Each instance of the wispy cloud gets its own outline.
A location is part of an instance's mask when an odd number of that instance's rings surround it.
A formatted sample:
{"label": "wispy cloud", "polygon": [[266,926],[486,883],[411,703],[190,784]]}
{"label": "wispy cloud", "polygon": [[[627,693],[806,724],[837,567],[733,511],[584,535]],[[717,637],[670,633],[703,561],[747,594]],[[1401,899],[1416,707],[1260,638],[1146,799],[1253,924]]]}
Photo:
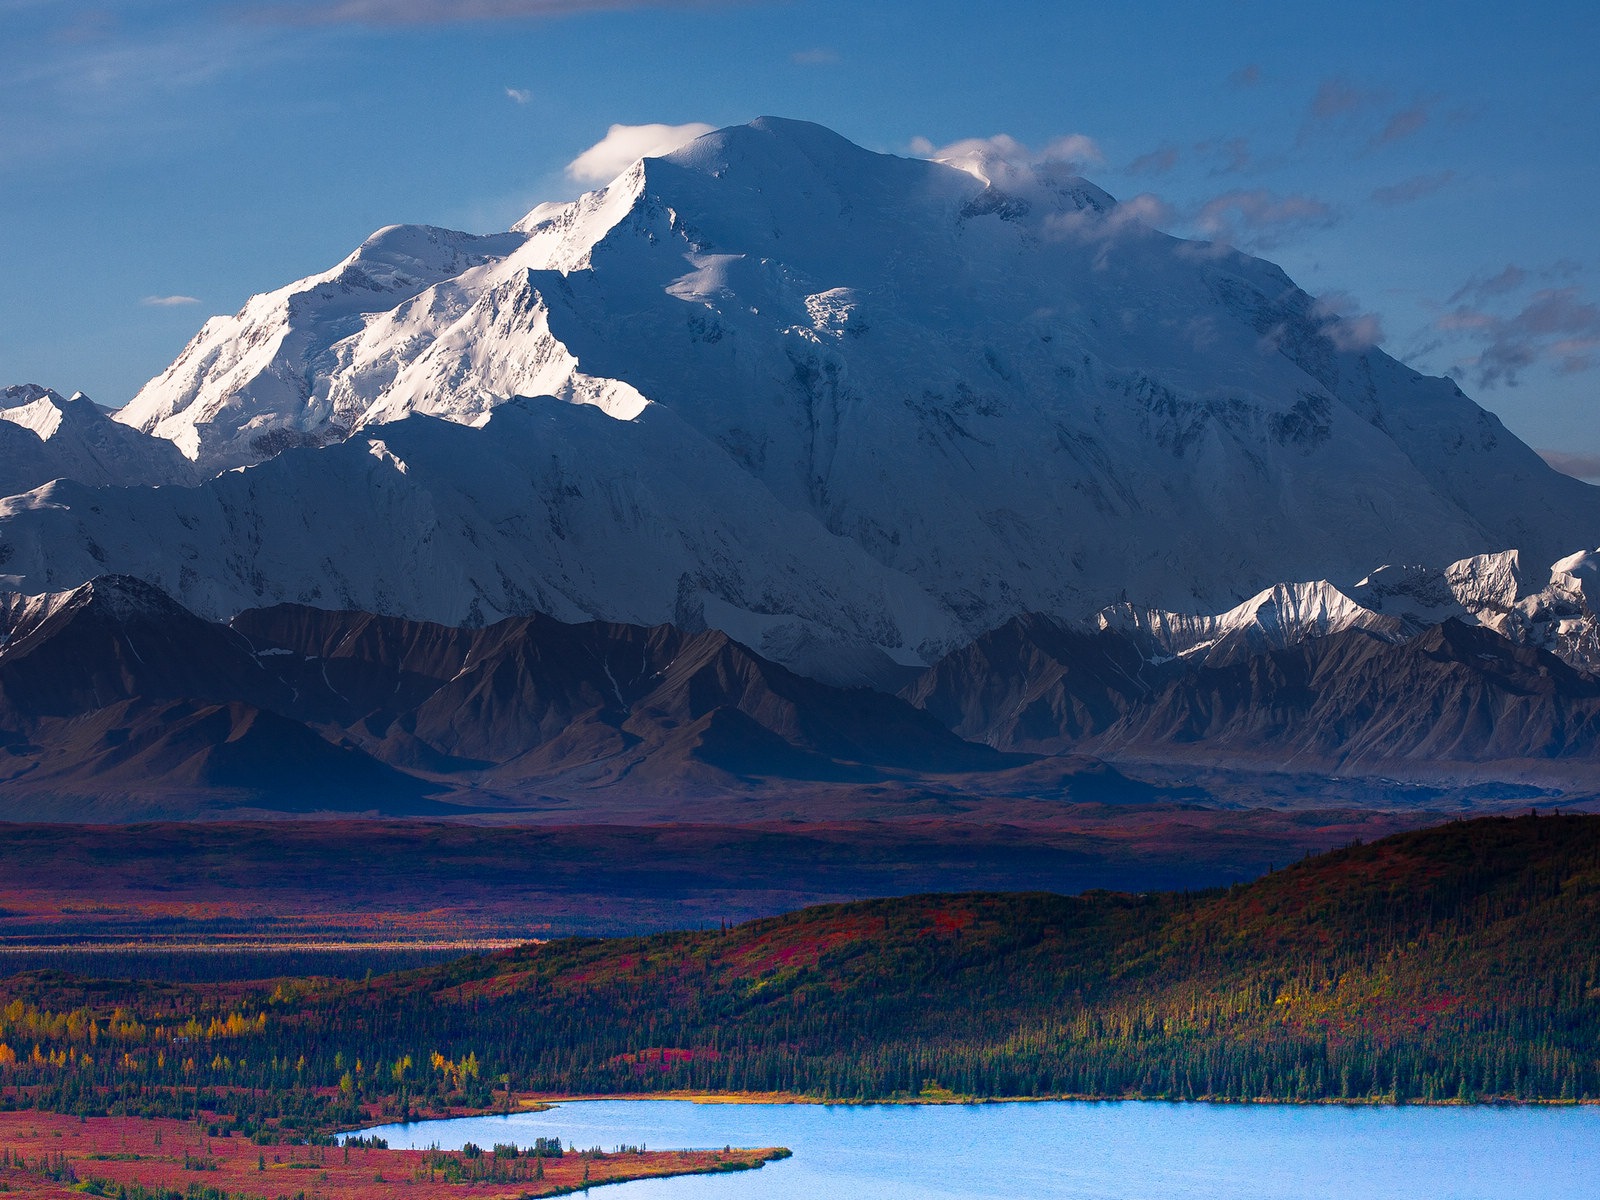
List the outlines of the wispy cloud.
{"label": "wispy cloud", "polygon": [[1332,131],[1345,130],[1360,124],[1367,111],[1388,100],[1388,93],[1383,90],[1361,86],[1342,76],[1323,79],[1312,97],[1302,122],[1296,143],[1303,145],[1314,138]]}
{"label": "wispy cloud", "polygon": [[1034,148],[1005,133],[983,138],[967,138],[940,147],[925,137],[913,138],[909,147],[912,154],[959,167],[988,182],[1004,186],[1008,180],[1031,173],[1033,168],[1044,165],[1059,167],[1077,173],[1104,162],[1103,152],[1093,138],[1081,133],[1072,133],[1054,139],[1040,147]]}
{"label": "wispy cloud", "polygon": [[153,4],[148,14],[138,12],[140,5],[113,2],[102,18],[81,12],[65,18],[62,5],[44,5],[22,13],[13,6],[0,23],[24,26],[0,38],[0,74],[7,82],[6,114],[0,121],[0,170],[27,171],[42,163],[158,157],[210,127],[212,110],[190,102],[195,94],[224,77],[255,72],[269,73],[284,62],[304,56],[309,50],[283,31],[247,26],[218,13],[202,11],[180,15]]}
{"label": "wispy cloud", "polygon": [[1127,173],[1135,175],[1148,174],[1155,175],[1166,174],[1177,166],[1181,154],[1177,145],[1167,144],[1134,159],[1127,167]]}
{"label": "wispy cloud", "polygon": [[1532,276],[1529,270],[1516,264],[1508,264],[1502,270],[1491,275],[1475,276],[1467,281],[1450,296],[1448,303],[1454,305],[1469,300],[1483,300],[1508,294],[1524,286]]}
{"label": "wispy cloud", "polygon": [[153,307],[174,307],[191,305],[200,303],[199,299],[192,296],[177,294],[171,295],[149,295],[141,299],[139,303],[144,306]]}
{"label": "wispy cloud", "polygon": [[1370,197],[1374,202],[1387,207],[1394,207],[1418,201],[1443,189],[1455,179],[1455,173],[1451,169],[1434,174],[1419,175],[1392,185],[1384,186],[1374,189]]}
{"label": "wispy cloud", "polygon": [[1312,96],[1302,121],[1296,144],[1302,147],[1315,139],[1331,136],[1362,137],[1368,150],[1373,151],[1414,137],[1429,125],[1440,100],[1438,96],[1418,97],[1402,107],[1393,110],[1394,94],[1389,88],[1362,85],[1342,75],[1323,79]]}
{"label": "wispy cloud", "polygon": [[298,3],[264,6],[253,11],[256,20],[306,25],[358,25],[372,27],[433,25],[538,19],[650,8],[716,8],[733,0],[335,0],[331,3]]}
{"label": "wispy cloud", "polygon": [[[1435,320],[1432,327],[1443,343],[1465,344],[1477,351],[1463,354],[1451,368],[1451,374],[1474,377],[1480,386],[1518,385],[1524,372],[1538,365],[1548,366],[1558,374],[1578,374],[1600,365],[1600,306],[1583,297],[1577,286],[1536,290],[1515,312],[1495,311],[1483,306],[1458,305]],[[1485,298],[1504,293],[1484,292],[1481,288],[1495,286],[1489,279],[1470,295]],[[1517,275],[1518,283],[1505,282],[1506,291],[1514,290],[1526,275]]]}
{"label": "wispy cloud", "polygon": [[668,154],[696,138],[714,131],[716,126],[696,122],[679,125],[654,124],[632,125],[615,124],[609,127],[606,136],[572,160],[565,169],[569,179],[581,184],[607,184],[637,159]]}
{"label": "wispy cloud", "polygon": [[1329,292],[1316,299],[1313,305],[1312,314],[1319,324],[1320,329],[1340,350],[1361,351],[1381,344],[1385,339],[1380,318],[1376,313],[1363,311],[1354,297],[1345,292]]}
{"label": "wispy cloud", "polygon": [[1290,232],[1329,227],[1337,222],[1339,214],[1327,203],[1305,194],[1280,195],[1264,189],[1233,189],[1203,203],[1192,220],[1196,229],[1210,239],[1257,248],[1270,248]]}
{"label": "wispy cloud", "polygon": [[518,105],[526,105],[532,100],[531,90],[511,87],[504,87],[505,97]]}
{"label": "wispy cloud", "polygon": [[841,57],[837,50],[827,47],[817,47],[809,49],[797,51],[790,55],[791,61],[797,65],[808,67],[821,67],[835,65],[841,62]]}
{"label": "wispy cloud", "polygon": [[1590,482],[1600,483],[1600,454],[1591,454],[1548,449],[1541,449],[1536,451],[1552,468],[1569,476]]}
{"label": "wispy cloud", "polygon": [[1240,136],[1210,139],[1194,144],[1195,153],[1203,159],[1209,158],[1214,162],[1210,172],[1213,176],[1246,172],[1253,164],[1253,156],[1247,139]]}
{"label": "wispy cloud", "polygon": [[1143,193],[1122,201],[1103,212],[1090,209],[1054,214],[1046,218],[1044,227],[1047,234],[1061,240],[1074,240],[1097,248],[1094,262],[1097,267],[1105,267],[1114,248],[1128,241],[1148,237],[1160,227],[1170,224],[1178,215],[1169,205],[1153,194]]}
{"label": "wispy cloud", "polygon": [[1446,373],[1482,386],[1518,386],[1529,371],[1544,370],[1558,376],[1585,373],[1600,367],[1600,306],[1571,281],[1582,271],[1581,264],[1566,258],[1537,267],[1514,263],[1470,277],[1450,295],[1436,318],[1415,339],[1405,356],[1412,359],[1427,357],[1440,361]]}
{"label": "wispy cloud", "polygon": [[65,25],[40,30],[24,47],[27,55],[7,64],[8,83],[57,90],[64,98],[90,104],[102,97],[124,103],[140,92],[178,92],[227,74],[263,55],[275,58],[284,51],[275,40],[220,15],[201,14],[185,19],[159,19],[164,10],[158,9],[158,17],[129,27],[113,11],[96,20],[88,13],[79,13]]}
{"label": "wispy cloud", "polygon": [[1420,100],[1392,114],[1383,127],[1372,139],[1372,146],[1383,146],[1414,136],[1427,125],[1431,117],[1433,106],[1433,100]]}
{"label": "wispy cloud", "polygon": [[1310,104],[1308,119],[1317,122],[1326,122],[1355,112],[1382,99],[1384,94],[1380,91],[1359,87],[1343,77],[1334,77],[1322,80]]}

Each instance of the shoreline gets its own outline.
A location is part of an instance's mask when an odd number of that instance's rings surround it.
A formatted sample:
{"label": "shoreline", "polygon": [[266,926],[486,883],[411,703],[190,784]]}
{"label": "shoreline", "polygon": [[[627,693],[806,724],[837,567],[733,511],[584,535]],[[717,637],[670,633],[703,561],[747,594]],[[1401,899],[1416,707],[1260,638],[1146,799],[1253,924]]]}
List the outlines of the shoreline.
{"label": "shoreline", "polygon": [[[646,1093],[609,1093],[581,1094],[533,1093],[517,1097],[521,1112],[548,1111],[565,1103],[643,1101],[683,1102],[707,1105],[809,1105],[829,1107],[930,1107],[1058,1103],[1089,1104],[1145,1104],[1296,1107],[1405,1108],[1555,1108],[1600,1106],[1600,1099],[1524,1099],[1492,1097],[1475,1100],[1398,1100],[1386,1097],[1299,1099],[1260,1097],[1243,1100],[1211,1097],[1179,1098],[1145,1096],[1107,1096],[1067,1094],[1047,1096],[1003,1096],[993,1097],[949,1095],[871,1099],[832,1099],[787,1092],[709,1092],[684,1090]],[[486,1116],[515,1115],[498,1110],[466,1115]]]}
{"label": "shoreline", "polygon": [[804,1106],[857,1108],[892,1107],[967,1107],[1016,1104],[1063,1104],[1086,1105],[1133,1104],[1185,1106],[1372,1109],[1385,1108],[1476,1109],[1577,1108],[1600,1106],[1600,1099],[1534,1099],[1495,1098],[1475,1100],[1396,1100],[1384,1097],[1315,1099],[1254,1098],[1245,1100],[1207,1097],[1188,1099],[1141,1096],[1054,1095],[1050,1096],[943,1096],[872,1099],[830,1099],[789,1092],[716,1092],[678,1090],[648,1093],[597,1093],[587,1094],[531,1093],[516,1097],[517,1107],[416,1114],[408,1121],[385,1119],[330,1130],[336,1139],[385,1128],[547,1112],[572,1103],[620,1102],[687,1103],[708,1106]]}
{"label": "shoreline", "polygon": [[562,1153],[506,1156],[477,1152],[325,1146],[287,1143],[258,1144],[246,1138],[213,1134],[193,1121],[125,1116],[87,1117],[33,1110],[0,1111],[0,1190],[11,1200],[69,1200],[77,1194],[112,1200],[131,1195],[151,1198],[194,1197],[201,1187],[209,1200],[304,1200],[377,1200],[400,1191],[414,1200],[531,1200],[639,1180],[750,1171],[792,1156],[788,1148],[667,1149],[619,1148],[613,1151],[564,1147]]}

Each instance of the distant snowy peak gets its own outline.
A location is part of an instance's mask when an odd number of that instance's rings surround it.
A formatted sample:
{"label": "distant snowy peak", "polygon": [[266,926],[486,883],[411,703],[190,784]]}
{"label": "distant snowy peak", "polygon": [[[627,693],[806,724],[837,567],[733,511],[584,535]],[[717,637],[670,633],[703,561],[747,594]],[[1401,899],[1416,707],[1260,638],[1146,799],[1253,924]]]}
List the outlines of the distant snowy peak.
{"label": "distant snowy peak", "polygon": [[79,404],[93,404],[80,393],[75,393],[71,400],[65,399],[53,390],[36,384],[6,386],[0,393],[0,419],[32,431],[42,440],[49,440],[57,431],[68,412],[77,408]]}
{"label": "distant snowy peak", "polygon": [[1364,629],[1384,637],[1398,638],[1406,631],[1401,621],[1366,608],[1326,581],[1274,585],[1234,608],[1220,614],[1184,614],[1137,608],[1125,602],[1100,611],[1092,624],[1099,629],[1116,631],[1133,640],[1152,662],[1186,658],[1215,667],[1347,629]]}
{"label": "distant snowy peak", "polygon": [[68,398],[35,383],[0,388],[0,497],[21,494],[56,479],[67,478],[95,486],[194,483],[194,472],[170,442],[129,429],[112,419],[112,415],[80,392]]}
{"label": "distant snowy peak", "polygon": [[1130,638],[1152,663],[1184,658],[1210,666],[1227,665],[1257,654],[1355,628],[1396,643],[1451,618],[1492,630],[1518,645],[1546,650],[1582,671],[1600,675],[1600,552],[1578,552],[1557,561],[1536,585],[1524,570],[1519,551],[1474,556],[1442,567],[1384,566],[1343,591],[1326,581],[1277,585],[1220,614],[1173,613],[1121,603],[1102,610],[1091,623],[1096,628],[1116,631]]}
{"label": "distant snowy peak", "polygon": [[477,429],[417,415],[320,450],[293,450],[247,470],[226,472],[196,488],[106,492],[66,482],[0,503],[0,581],[21,592],[57,592],[112,569],[156,582],[193,611],[222,620],[245,608],[288,601],[474,626],[540,611],[568,621],[599,619],[719,630],[810,675],[858,685],[925,662],[962,640],[961,626],[910,579],[879,564],[854,542],[827,532],[810,514],[786,509],[752,478],[722,473],[721,452],[658,406],[631,422],[615,422],[594,408],[545,398],[503,404]]}
{"label": "distant snowy peak", "polygon": [[1447,585],[1473,620],[1519,644],[1541,648],[1590,673],[1600,674],[1600,585],[1600,551],[1581,551],[1558,560],[1547,573],[1524,574],[1520,566],[1523,556],[1514,553],[1480,557],[1451,565],[1445,572]]}

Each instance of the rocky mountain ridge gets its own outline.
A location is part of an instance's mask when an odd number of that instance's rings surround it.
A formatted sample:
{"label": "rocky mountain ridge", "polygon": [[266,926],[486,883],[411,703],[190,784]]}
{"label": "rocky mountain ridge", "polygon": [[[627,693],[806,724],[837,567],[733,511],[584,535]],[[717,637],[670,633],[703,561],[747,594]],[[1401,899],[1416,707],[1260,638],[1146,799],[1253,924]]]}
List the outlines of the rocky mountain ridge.
{"label": "rocky mountain ridge", "polygon": [[0,496],[24,493],[56,479],[71,479],[93,486],[136,486],[192,484],[199,478],[192,464],[167,440],[143,433],[113,419],[115,415],[79,392],[67,397],[34,383],[0,388]]}
{"label": "rocky mountain ridge", "polygon": [[1277,584],[1223,613],[1177,613],[1137,608],[1125,602],[1101,610],[1090,623],[1092,627],[1120,632],[1139,646],[1143,658],[1154,665],[1178,657],[1217,666],[1350,629],[1358,629],[1395,644],[1449,619],[1493,630],[1516,645],[1544,649],[1582,672],[1600,674],[1600,619],[1594,607],[1600,575],[1600,551],[1581,551],[1558,560],[1545,572],[1529,569],[1519,551],[1470,557],[1442,567],[1383,566],[1342,591],[1326,580]]}
{"label": "rocky mountain ridge", "polygon": [[944,658],[897,697],[864,688],[837,688],[795,674],[715,631],[514,617],[477,630],[291,604],[243,612],[229,626],[199,618],[144,581],[111,575],[54,596],[7,599],[0,607],[0,782],[12,819],[131,819],[265,811],[472,814],[543,820],[647,808],[654,821],[671,812],[735,820],[740,812],[852,818],[944,813],[994,800],[1039,804],[1192,802],[1208,798],[1202,788],[1172,789],[1149,764],[1397,779],[1527,782],[1569,799],[1600,798],[1593,765],[1600,736],[1600,683],[1544,651],[1452,619],[1396,643],[1357,626],[1215,665],[1199,655],[1153,663],[1121,632],[1067,628],[1041,616],[1020,617]]}

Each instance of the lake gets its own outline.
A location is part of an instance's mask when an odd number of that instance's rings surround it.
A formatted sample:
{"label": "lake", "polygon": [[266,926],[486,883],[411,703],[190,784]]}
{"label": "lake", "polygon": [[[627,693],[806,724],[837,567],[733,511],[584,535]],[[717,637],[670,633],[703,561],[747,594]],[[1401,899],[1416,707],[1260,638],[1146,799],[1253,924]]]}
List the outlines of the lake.
{"label": "lake", "polygon": [[1600,1194],[1600,1108],[1428,1108],[1055,1102],[935,1106],[738,1105],[645,1100],[569,1102],[548,1111],[384,1126],[372,1130],[394,1147],[459,1149],[465,1142],[531,1144],[535,1138],[555,1136],[580,1148],[643,1144],[652,1149],[784,1145],[795,1157],[749,1173],[620,1184],[618,1200],[1072,1200],[1479,1200],[1593,1198]]}

